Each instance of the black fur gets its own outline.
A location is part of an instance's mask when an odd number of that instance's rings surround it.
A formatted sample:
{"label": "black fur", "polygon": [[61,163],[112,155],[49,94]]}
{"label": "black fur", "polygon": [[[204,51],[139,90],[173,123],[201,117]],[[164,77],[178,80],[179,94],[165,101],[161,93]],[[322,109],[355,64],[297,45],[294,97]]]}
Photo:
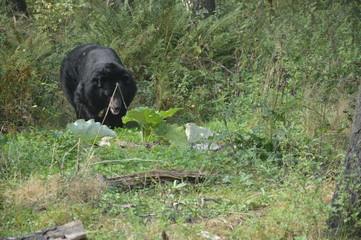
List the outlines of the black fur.
{"label": "black fur", "polygon": [[[112,128],[124,126],[120,117],[125,115],[128,107],[135,95],[137,90],[136,84],[129,73],[124,67],[116,52],[112,49],[93,44],[85,44],[77,47],[67,54],[63,61],[61,66],[60,77],[61,85],[69,102],[72,104],[76,112],[77,118],[86,120],[93,119],[98,122],[102,122]],[[108,105],[110,108],[107,113]],[[113,94],[113,92],[115,97],[111,98]],[[118,84],[119,88],[115,88]]]}

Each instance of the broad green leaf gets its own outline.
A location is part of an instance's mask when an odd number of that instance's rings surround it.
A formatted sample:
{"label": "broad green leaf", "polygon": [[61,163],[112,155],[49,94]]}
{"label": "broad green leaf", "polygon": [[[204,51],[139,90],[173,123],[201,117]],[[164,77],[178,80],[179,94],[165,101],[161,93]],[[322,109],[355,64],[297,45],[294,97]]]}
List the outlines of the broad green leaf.
{"label": "broad green leaf", "polygon": [[132,121],[134,121],[143,126],[147,127],[147,125],[154,126],[158,124],[163,121],[163,119],[155,110],[147,108],[148,107],[138,107],[127,112],[127,116],[123,117],[123,122],[126,123]]}
{"label": "broad green leaf", "polygon": [[160,111],[159,114],[163,119],[166,118],[171,117],[178,111],[184,109],[182,108],[172,108],[166,111]]}
{"label": "broad green leaf", "polygon": [[163,138],[167,140],[172,144],[180,146],[186,145],[188,144],[186,136],[184,127],[176,124],[172,124],[172,125],[165,123],[161,123],[155,128],[154,129],[155,134],[158,136]]}
{"label": "broad green leaf", "polygon": [[86,121],[84,119],[80,119],[72,123],[67,125],[67,129],[69,129],[73,134],[75,138],[79,138],[86,141],[92,141],[107,136],[111,136],[115,137],[116,133],[115,132],[104,125],[102,125],[98,122],[94,122],[94,120],[93,119]]}
{"label": "broad green leaf", "polygon": [[179,126],[174,124],[175,125],[170,125],[166,134],[165,135],[166,138],[169,139],[170,143],[179,146],[183,146],[188,145],[187,136],[186,138],[185,130],[183,126]]}
{"label": "broad green leaf", "polygon": [[[138,107],[127,112],[127,116],[123,117],[123,122],[126,123],[130,121],[135,121],[140,125],[142,134],[143,141],[148,142],[152,134],[156,134],[157,136],[162,137],[167,139],[171,142],[180,142],[182,137],[180,137],[179,133],[175,134],[174,128],[167,124],[164,119],[172,116],[178,111],[182,108],[176,108],[170,109],[166,111],[161,111],[159,112],[154,110],[147,107]],[[176,138],[172,135],[177,135],[178,141]],[[169,138],[175,139],[174,141]],[[174,131],[172,132],[169,131]]]}

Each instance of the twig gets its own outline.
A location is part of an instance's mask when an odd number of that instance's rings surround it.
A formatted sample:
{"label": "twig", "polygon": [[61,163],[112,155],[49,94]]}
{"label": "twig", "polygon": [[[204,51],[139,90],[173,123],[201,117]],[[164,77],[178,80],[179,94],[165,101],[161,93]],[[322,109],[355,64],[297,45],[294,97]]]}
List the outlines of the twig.
{"label": "twig", "polygon": [[120,162],[136,161],[149,162],[161,162],[166,164],[170,164],[168,162],[161,160],[150,160],[135,158],[133,158],[131,159],[112,160],[106,160],[99,162],[92,163],[87,166],[89,166],[101,164],[107,163]]}
{"label": "twig", "polygon": [[203,208],[206,204],[206,202],[211,201],[215,202],[219,204],[221,204],[221,199],[219,198],[201,198],[201,205]]}
{"label": "twig", "polygon": [[222,64],[214,61],[208,56],[208,55],[207,53],[208,59],[206,59],[207,61],[215,65],[220,67],[230,74],[230,75],[234,76],[232,75],[236,74]]}

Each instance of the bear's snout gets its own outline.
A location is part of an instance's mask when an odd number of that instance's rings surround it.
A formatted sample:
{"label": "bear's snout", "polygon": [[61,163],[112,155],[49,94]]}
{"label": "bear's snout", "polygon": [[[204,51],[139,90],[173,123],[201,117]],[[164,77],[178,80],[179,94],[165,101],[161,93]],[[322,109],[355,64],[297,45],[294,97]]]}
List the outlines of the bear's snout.
{"label": "bear's snout", "polygon": [[118,115],[120,112],[121,108],[120,107],[118,108],[113,108],[111,107],[110,109],[113,115]]}
{"label": "bear's snout", "polygon": [[122,104],[121,97],[117,94],[114,95],[109,104],[109,106],[110,110],[113,115],[118,115],[120,112],[122,108]]}

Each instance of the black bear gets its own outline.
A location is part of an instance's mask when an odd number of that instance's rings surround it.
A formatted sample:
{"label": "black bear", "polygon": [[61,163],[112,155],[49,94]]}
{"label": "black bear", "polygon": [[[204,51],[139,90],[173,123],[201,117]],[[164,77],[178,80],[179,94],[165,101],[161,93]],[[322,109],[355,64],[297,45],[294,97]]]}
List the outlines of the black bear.
{"label": "black bear", "polygon": [[117,54],[113,49],[104,47],[94,44],[86,44],[77,47],[65,56],[61,66],[60,75],[61,85],[69,102],[73,105],[78,119],[84,119],[86,120],[93,119],[106,125],[112,128],[123,126],[121,118],[125,115],[128,107],[135,95],[137,90],[136,84],[127,70],[126,70]]}

